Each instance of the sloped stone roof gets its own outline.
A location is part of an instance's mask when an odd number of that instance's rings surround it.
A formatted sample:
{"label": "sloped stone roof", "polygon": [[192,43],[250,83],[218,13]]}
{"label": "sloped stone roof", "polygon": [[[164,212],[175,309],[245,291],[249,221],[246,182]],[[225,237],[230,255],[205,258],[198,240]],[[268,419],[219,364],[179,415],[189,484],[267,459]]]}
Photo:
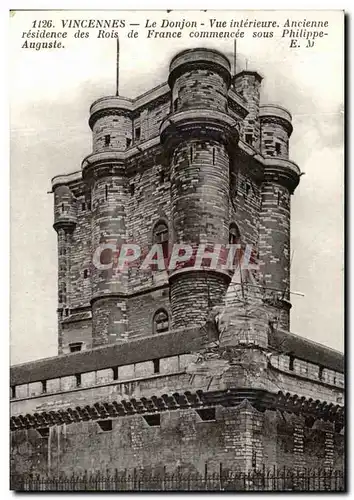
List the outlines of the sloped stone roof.
{"label": "sloped stone roof", "polygon": [[299,359],[310,362],[341,373],[344,373],[345,363],[344,355],[340,352],[300,336],[281,330],[274,330],[269,334],[268,339],[269,345],[281,353],[290,354]]}
{"label": "sloped stone roof", "polygon": [[204,337],[203,332],[198,328],[171,331],[166,333],[108,345],[101,347],[52,357],[12,366],[10,370],[10,382],[12,386],[50,379],[113,367],[126,365],[145,361],[188,353],[198,350],[202,345]]}

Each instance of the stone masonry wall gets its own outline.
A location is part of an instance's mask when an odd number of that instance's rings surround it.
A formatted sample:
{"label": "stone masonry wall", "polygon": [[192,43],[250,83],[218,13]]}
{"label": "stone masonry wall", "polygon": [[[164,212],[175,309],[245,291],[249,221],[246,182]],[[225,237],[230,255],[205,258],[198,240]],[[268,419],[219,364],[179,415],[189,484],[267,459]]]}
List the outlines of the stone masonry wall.
{"label": "stone masonry wall", "polygon": [[[268,157],[277,157],[287,159],[289,158],[289,136],[288,132],[283,125],[275,120],[271,121],[268,119],[262,121],[261,130],[261,152],[263,156]],[[280,149],[277,152],[277,146]]]}
{"label": "stone masonry wall", "polygon": [[89,306],[92,293],[91,286],[91,264],[92,260],[91,233],[91,221],[92,215],[90,207],[84,195],[77,196],[77,224],[71,238],[69,249],[70,259],[70,287],[69,304],[70,310],[80,307],[85,307]]}
{"label": "stone masonry wall", "polygon": [[[203,421],[197,411],[189,409],[161,412],[159,425],[152,426],[140,415],[117,418],[112,420],[112,431],[103,431],[97,422],[91,421],[50,427],[48,437],[42,437],[37,430],[17,431],[11,432],[13,473],[29,472],[48,473],[55,475],[61,472],[66,473],[115,469],[152,468],[166,467],[166,471],[174,471],[179,466],[192,471],[197,470],[203,474],[206,462],[210,473],[219,471],[221,462],[224,470],[239,468],[247,471],[254,467],[261,468],[264,464],[266,468],[288,466],[294,469],[294,460],[298,452],[302,455],[296,459],[306,467],[320,467],[322,458],[331,451],[335,463],[342,459],[342,441],[337,433],[333,448],[324,431],[315,429],[320,422],[312,430],[303,425],[301,435],[306,435],[304,445],[295,440],[293,415],[281,415],[271,411],[261,415],[251,405],[231,408],[215,407],[215,419]],[[271,434],[264,430],[271,427]]]}
{"label": "stone masonry wall", "polygon": [[[289,300],[290,280],[290,194],[288,189],[275,182],[268,182],[262,184],[262,202],[260,215],[259,238],[259,257],[260,273],[266,286],[274,288],[279,296]],[[284,310],[279,317],[281,327],[289,331],[289,316],[288,312]]]}
{"label": "stone masonry wall", "polygon": [[242,72],[235,77],[235,91],[245,99],[249,108],[249,112],[243,123],[241,140],[242,139],[247,142],[246,139],[247,134],[252,136],[252,145],[254,148],[259,150],[260,146],[260,135],[259,110],[260,96],[261,78],[257,73],[251,72]]}
{"label": "stone masonry wall", "polygon": [[129,142],[129,140],[132,141],[132,119],[123,112],[120,115],[116,114],[112,114],[98,119],[95,123],[93,129],[93,150],[94,152],[114,150],[123,151],[127,149]]}
{"label": "stone masonry wall", "polygon": [[182,74],[175,82],[173,90],[173,94],[174,111],[181,111],[200,107],[225,112],[227,108],[227,85],[223,77],[213,71],[205,69],[193,69]]}

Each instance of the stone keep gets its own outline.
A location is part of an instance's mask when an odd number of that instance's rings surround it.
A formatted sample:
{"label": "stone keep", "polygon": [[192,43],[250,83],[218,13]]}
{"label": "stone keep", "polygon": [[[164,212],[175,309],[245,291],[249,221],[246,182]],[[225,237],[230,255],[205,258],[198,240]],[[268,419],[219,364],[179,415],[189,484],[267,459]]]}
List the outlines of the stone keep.
{"label": "stone keep", "polygon": [[[289,158],[289,139],[292,131],[291,114],[279,105],[260,104],[262,77],[255,71],[243,71],[231,77],[229,60],[217,50],[199,48],[178,53],[171,61],[167,82],[131,100],[120,96],[99,98],[90,108],[89,124],[92,131],[92,153],[83,160],[81,171],[57,176],[51,181],[54,195],[54,227],[58,237],[58,356],[14,366],[11,370],[11,460],[13,473],[37,472],[48,476],[73,471],[165,467],[173,472],[181,463],[192,470],[218,470],[219,465],[247,470],[265,465],[274,466],[343,468],[344,448],[344,366],[342,354],[290,333],[290,198],[299,182],[300,170]],[[244,281],[241,292],[229,271],[218,269],[143,270],[131,265],[117,273],[115,247],[127,242],[139,245],[144,256],[156,242],[162,242],[169,252],[174,244],[209,245],[233,242],[252,245],[260,266],[255,282]],[[97,254],[103,267],[94,265]]]}

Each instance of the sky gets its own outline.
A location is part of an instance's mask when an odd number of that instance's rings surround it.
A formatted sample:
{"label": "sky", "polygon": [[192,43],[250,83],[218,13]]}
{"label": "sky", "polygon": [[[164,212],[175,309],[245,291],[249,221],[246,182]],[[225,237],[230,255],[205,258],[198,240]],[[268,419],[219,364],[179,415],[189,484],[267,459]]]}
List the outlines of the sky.
{"label": "sky", "polygon": [[[311,48],[289,49],[289,40],[279,37],[280,29],[272,39],[253,39],[249,30],[246,37],[237,41],[237,69],[257,70],[264,78],[262,85],[262,102],[281,104],[292,112],[294,130],[290,142],[290,158],[298,164],[304,174],[292,200],[291,237],[292,256],[291,291],[301,292],[304,296],[292,295],[291,331],[338,350],[343,350],[344,296],[343,274],[344,182],[343,121],[344,107],[343,18],[339,11],[292,12],[288,11],[209,11],[205,12],[127,11],[51,11],[50,16],[58,30],[60,19],[123,19],[144,25],[147,20],[176,19],[203,20],[207,24],[209,19],[275,19],[280,25],[287,19],[329,20],[328,36],[322,38]],[[48,19],[48,13],[19,11],[10,19],[10,69],[11,255],[11,363],[19,363],[57,354],[57,263],[56,234],[53,228],[53,198],[50,180],[55,175],[79,170],[83,158],[91,152],[91,132],[88,125],[89,107],[96,98],[115,93],[115,39],[97,39],[95,30],[89,39],[65,39],[65,49],[41,50],[21,49],[23,31],[28,31],[35,19]],[[144,38],[145,31],[141,25],[139,38],[127,38],[128,29],[122,30],[120,37],[120,96],[134,97],[167,80],[169,60],[180,50],[201,46],[216,48],[232,58],[233,44],[231,40],[196,40],[188,37],[189,31],[183,33],[182,39],[156,40]]]}

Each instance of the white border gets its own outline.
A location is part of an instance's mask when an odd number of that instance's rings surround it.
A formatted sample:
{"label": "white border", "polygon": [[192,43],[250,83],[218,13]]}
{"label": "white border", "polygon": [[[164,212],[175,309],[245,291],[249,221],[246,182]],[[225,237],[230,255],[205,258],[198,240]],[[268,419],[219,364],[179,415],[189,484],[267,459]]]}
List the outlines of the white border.
{"label": "white border", "polygon": [[[9,280],[9,166],[9,108],[7,87],[8,81],[4,79],[8,72],[8,56],[7,51],[9,36],[9,10],[33,10],[37,9],[52,10],[105,10],[164,10],[168,9],[183,10],[251,10],[344,10],[350,16],[352,9],[352,1],[347,0],[340,2],[333,0],[316,1],[312,0],[301,0],[286,3],[282,0],[274,0],[266,2],[259,0],[250,0],[236,4],[222,0],[217,2],[209,0],[195,0],[192,5],[190,0],[170,0],[166,3],[159,0],[129,0],[129,2],[117,2],[117,0],[88,0],[84,2],[77,0],[54,0],[50,2],[42,0],[19,0],[10,2],[5,0],[0,4],[0,39],[2,76],[1,85],[1,102],[0,115],[2,122],[0,138],[1,144],[0,182],[1,190],[0,203],[1,231],[1,263],[0,280],[1,286],[0,317],[2,321],[1,338],[3,345],[1,350],[2,400],[7,409],[9,397]],[[1,427],[3,434],[1,442],[1,491],[3,499],[14,495],[9,490],[9,411],[1,411]],[[353,191],[351,170],[350,151],[351,141],[348,140],[347,173],[347,182],[349,186],[347,195],[348,211],[347,215],[348,225],[348,259],[352,257],[351,252],[352,248],[351,241],[353,214],[353,203],[349,203]],[[347,339],[347,367],[352,359],[351,346]],[[350,91],[349,82],[352,82],[352,67],[347,67],[348,77],[347,91]],[[354,299],[348,296],[348,314],[354,307]],[[348,36],[347,54],[352,54],[352,39]],[[347,22],[347,29],[349,33],[353,21],[349,18]],[[350,337],[351,331],[349,320],[346,335]],[[351,109],[347,109],[347,120],[352,116]],[[348,455],[349,460],[353,458],[351,446]],[[43,497],[43,492],[41,495],[31,494],[31,498]],[[347,376],[346,387],[351,388],[350,381]],[[96,494],[94,498],[104,498],[104,494]],[[351,283],[352,273],[348,277],[348,288]],[[78,495],[66,494],[69,498]],[[352,402],[352,389],[349,395]],[[167,498],[167,494],[158,496]],[[189,496],[194,494],[183,494]]]}

